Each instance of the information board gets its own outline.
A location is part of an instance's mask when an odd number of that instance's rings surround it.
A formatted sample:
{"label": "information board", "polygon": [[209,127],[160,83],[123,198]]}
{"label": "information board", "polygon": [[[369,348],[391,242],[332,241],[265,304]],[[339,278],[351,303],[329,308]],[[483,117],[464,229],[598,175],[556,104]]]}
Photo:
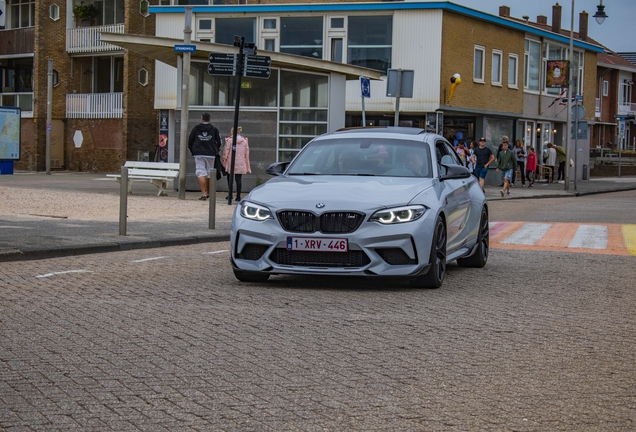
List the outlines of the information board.
{"label": "information board", "polygon": [[20,154],[21,110],[17,107],[0,107],[0,160],[15,161],[20,160]]}

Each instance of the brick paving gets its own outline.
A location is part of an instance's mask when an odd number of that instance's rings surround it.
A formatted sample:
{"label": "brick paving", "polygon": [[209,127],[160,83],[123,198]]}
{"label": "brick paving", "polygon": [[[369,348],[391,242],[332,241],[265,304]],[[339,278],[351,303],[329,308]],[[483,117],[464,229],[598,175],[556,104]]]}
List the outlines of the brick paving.
{"label": "brick paving", "polygon": [[277,276],[262,285],[238,283],[230,271],[227,252],[205,253],[230,249],[225,242],[0,264],[0,430],[283,431],[442,431],[633,431],[636,419],[636,325],[633,319],[634,290],[629,277],[634,257],[543,252],[494,250],[487,268],[479,270],[451,266],[444,286],[438,290],[418,290],[390,282]]}

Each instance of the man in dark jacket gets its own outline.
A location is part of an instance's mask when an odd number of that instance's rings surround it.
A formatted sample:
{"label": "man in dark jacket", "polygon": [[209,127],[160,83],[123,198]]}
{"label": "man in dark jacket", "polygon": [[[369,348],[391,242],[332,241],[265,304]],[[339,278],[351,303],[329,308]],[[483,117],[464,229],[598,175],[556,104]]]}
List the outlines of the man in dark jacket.
{"label": "man in dark jacket", "polygon": [[498,153],[497,160],[498,167],[497,172],[501,171],[504,185],[502,190],[500,191],[502,198],[505,194],[510,195],[510,183],[512,176],[513,170],[516,170],[517,166],[516,158],[514,152],[508,149],[508,142],[504,141],[502,144],[502,150]]}
{"label": "man in dark jacket", "polygon": [[209,173],[211,169],[215,168],[215,161],[219,159],[219,152],[221,144],[220,134],[217,128],[210,124],[210,117],[209,113],[204,113],[201,118],[201,123],[194,127],[190,134],[188,142],[188,147],[195,160],[195,174],[197,175],[202,195],[198,200],[206,200],[209,196],[209,186],[210,182]]}

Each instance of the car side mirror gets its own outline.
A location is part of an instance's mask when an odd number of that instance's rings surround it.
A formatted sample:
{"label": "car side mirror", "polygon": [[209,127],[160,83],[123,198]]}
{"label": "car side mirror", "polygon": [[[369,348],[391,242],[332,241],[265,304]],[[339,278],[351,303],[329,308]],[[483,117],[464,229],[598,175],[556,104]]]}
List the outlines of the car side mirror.
{"label": "car side mirror", "polygon": [[278,176],[282,175],[288,166],[290,162],[277,162],[277,163],[270,164],[266,170],[266,174],[274,176]]}
{"label": "car side mirror", "polygon": [[470,178],[471,174],[468,168],[460,165],[456,165],[441,165],[446,169],[446,173],[440,176],[440,181],[448,180],[453,179],[457,179]]}

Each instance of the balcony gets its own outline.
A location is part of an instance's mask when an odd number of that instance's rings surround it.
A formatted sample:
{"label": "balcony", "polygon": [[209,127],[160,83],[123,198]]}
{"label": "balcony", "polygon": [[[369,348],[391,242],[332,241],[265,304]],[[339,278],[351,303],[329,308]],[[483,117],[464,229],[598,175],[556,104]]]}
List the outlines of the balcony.
{"label": "balcony", "polygon": [[629,115],[636,114],[636,103],[619,103],[618,106],[618,115]]}
{"label": "balcony", "polygon": [[123,93],[88,93],[84,94],[66,94],[66,118],[83,118],[87,119],[106,118],[122,118],[123,110]]}
{"label": "balcony", "polygon": [[124,24],[111,24],[113,25],[93,26],[67,29],[66,46],[67,53],[88,53],[110,51],[117,51],[122,48],[110,44],[101,42],[99,39],[100,32],[124,33]]}

